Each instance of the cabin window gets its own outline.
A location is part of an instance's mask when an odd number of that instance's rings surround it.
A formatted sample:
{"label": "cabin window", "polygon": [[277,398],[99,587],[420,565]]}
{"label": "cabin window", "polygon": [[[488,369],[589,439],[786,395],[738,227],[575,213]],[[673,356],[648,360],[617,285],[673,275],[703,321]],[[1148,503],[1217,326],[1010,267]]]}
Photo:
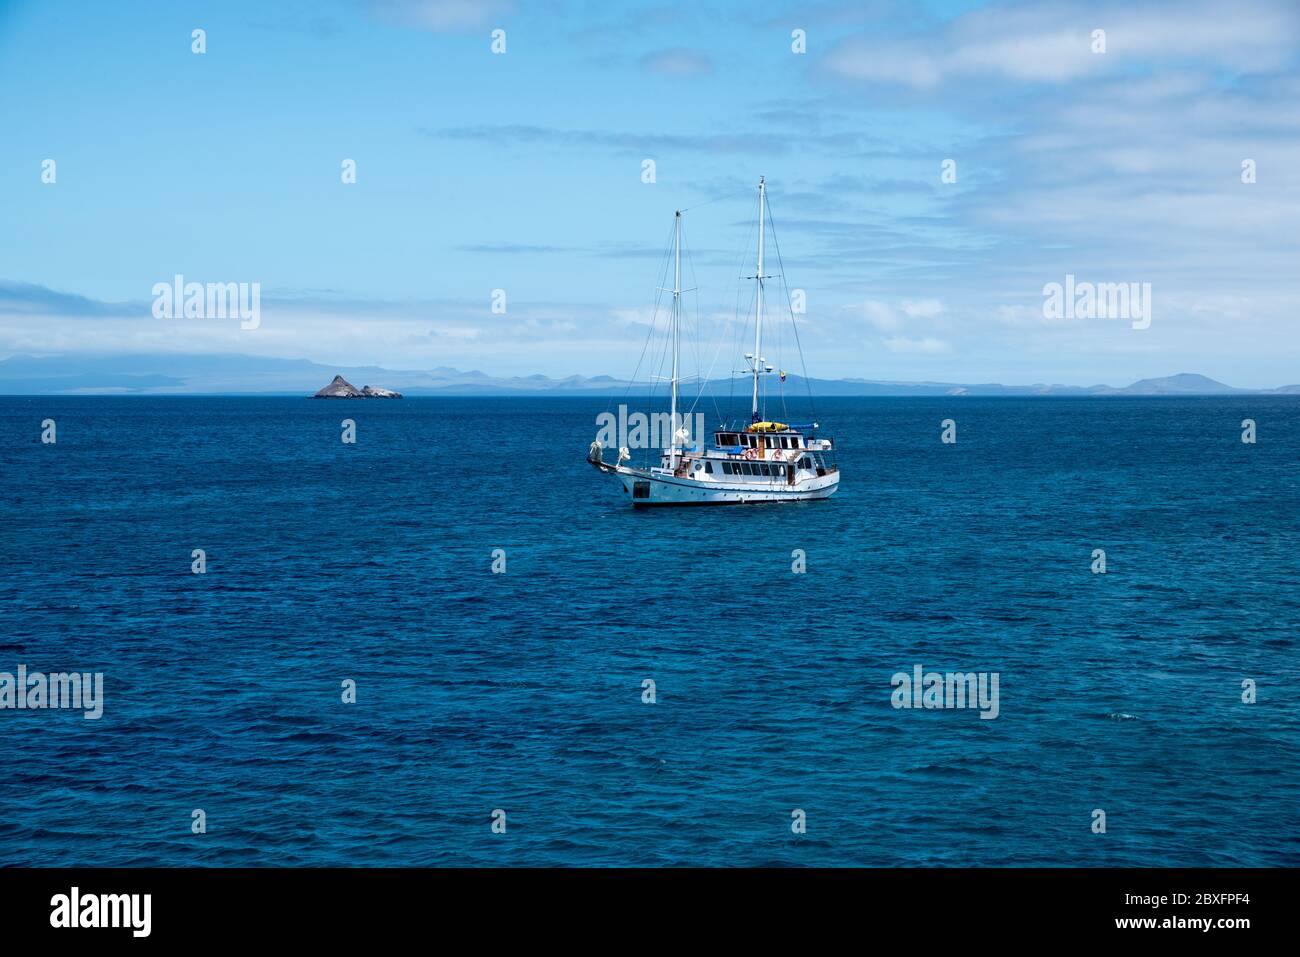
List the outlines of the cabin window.
{"label": "cabin window", "polygon": [[635,480],[633,490],[633,499],[648,499],[650,495],[650,482],[646,480]]}
{"label": "cabin window", "polygon": [[789,448],[789,441],[788,437],[783,436],[780,438],[781,448],[785,449]]}
{"label": "cabin window", "polygon": [[733,474],[734,470],[732,463],[724,462],[723,467],[726,474]]}
{"label": "cabin window", "polygon": [[713,470],[711,462],[705,462],[705,471],[709,474],[713,474]]}
{"label": "cabin window", "polygon": [[770,465],[765,463],[761,465],[762,472],[765,476],[769,476],[772,474]]}
{"label": "cabin window", "polygon": [[791,438],[792,448],[800,448],[800,437],[795,436]]}
{"label": "cabin window", "polygon": [[752,465],[748,463],[742,463],[743,474],[748,475],[752,475]]}

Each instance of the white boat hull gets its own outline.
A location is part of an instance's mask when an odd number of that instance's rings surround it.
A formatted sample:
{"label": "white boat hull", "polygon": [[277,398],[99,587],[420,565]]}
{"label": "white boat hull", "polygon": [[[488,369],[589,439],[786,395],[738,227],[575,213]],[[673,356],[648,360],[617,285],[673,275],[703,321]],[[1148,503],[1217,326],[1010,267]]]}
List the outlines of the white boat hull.
{"label": "white boat hull", "polygon": [[643,470],[605,464],[600,469],[617,477],[623,494],[629,498],[634,506],[736,504],[799,501],[829,498],[837,490],[839,482],[838,469],[821,476],[810,477],[792,484],[781,482],[761,483],[689,478],[655,470]]}

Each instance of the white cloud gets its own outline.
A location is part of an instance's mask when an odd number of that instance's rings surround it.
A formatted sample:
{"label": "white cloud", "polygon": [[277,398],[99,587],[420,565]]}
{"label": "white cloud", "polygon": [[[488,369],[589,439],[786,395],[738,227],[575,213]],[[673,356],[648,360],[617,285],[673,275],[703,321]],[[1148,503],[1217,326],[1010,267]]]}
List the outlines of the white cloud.
{"label": "white cloud", "polygon": [[914,300],[904,300],[901,304],[902,311],[907,315],[914,318],[932,318],[944,311],[943,303],[936,299]]}
{"label": "white cloud", "polygon": [[946,354],[953,350],[950,342],[933,337],[915,338],[896,336],[883,340],[884,346],[892,352],[899,353],[926,354]]}
{"label": "white cloud", "polygon": [[872,300],[866,300],[858,309],[869,324],[880,332],[891,332],[901,328],[902,322],[897,313],[892,307],[883,302]]}
{"label": "white cloud", "polygon": [[[1293,3],[1262,0],[1237,0],[1228,13],[1221,4],[1205,1],[1188,3],[1163,3],[1138,9],[1128,3],[1002,4],[969,12],[940,28],[883,44],[878,36],[847,41],[828,53],[825,65],[833,74],[852,80],[894,83],[920,90],[980,77],[1019,82],[1058,84],[1085,77],[1194,59],[1243,72],[1267,72],[1284,66],[1293,55],[1300,30],[1300,11]],[[1105,29],[1106,53],[1092,52],[1092,31]]]}
{"label": "white cloud", "polygon": [[387,21],[436,32],[459,32],[483,28],[493,23],[494,19],[511,12],[515,4],[506,0],[370,0],[370,6],[375,15]]}
{"label": "white cloud", "polygon": [[640,63],[642,67],[652,72],[673,76],[696,76],[705,75],[712,72],[713,66],[711,60],[704,54],[698,51],[686,49],[671,49],[650,53],[641,58]]}

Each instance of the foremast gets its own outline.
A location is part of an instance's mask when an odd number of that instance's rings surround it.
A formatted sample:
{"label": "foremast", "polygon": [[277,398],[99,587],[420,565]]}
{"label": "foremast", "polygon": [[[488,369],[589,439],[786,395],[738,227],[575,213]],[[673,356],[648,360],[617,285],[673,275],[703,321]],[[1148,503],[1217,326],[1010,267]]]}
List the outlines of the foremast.
{"label": "foremast", "polygon": [[764,256],[765,224],[765,177],[760,177],[759,189],[759,222],[756,284],[756,307],[754,349],[751,357],[753,385],[751,416],[751,424],[760,421],[759,404],[759,375],[763,361],[761,353],[763,306]]}
{"label": "foremast", "polygon": [[679,335],[681,263],[681,210],[675,212],[674,253],[674,278],[672,320],[672,336],[673,358],[671,384],[670,429],[672,433],[670,441],[670,467],[676,471],[679,456],[678,433],[679,428],[677,410],[679,366]]}

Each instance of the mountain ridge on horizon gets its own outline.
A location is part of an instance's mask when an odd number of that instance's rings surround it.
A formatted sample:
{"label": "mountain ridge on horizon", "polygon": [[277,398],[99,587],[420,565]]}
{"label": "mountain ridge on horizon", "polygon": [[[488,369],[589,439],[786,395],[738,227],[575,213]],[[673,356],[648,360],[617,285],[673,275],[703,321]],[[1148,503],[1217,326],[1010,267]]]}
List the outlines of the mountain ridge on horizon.
{"label": "mountain ridge on horizon", "polygon": [[[106,356],[16,355],[0,360],[0,394],[13,395],[203,395],[222,394],[311,395],[338,373],[415,395],[482,395],[603,394],[608,390],[629,391],[650,389],[650,382],[634,383],[607,375],[552,378],[541,374],[501,377],[443,366],[426,371],[392,370],[377,366],[329,366],[309,360],[250,357],[234,354],[196,355],[143,354]],[[1179,373],[1169,376],[1145,378],[1121,387],[1102,384],[1081,387],[1055,384],[1006,385],[999,383],[914,382],[860,378],[820,379],[788,374],[785,387],[788,392],[810,391],[821,396],[994,396],[1073,395],[1077,396],[1238,395],[1300,395],[1300,383],[1267,389],[1236,388],[1197,373]],[[723,379],[709,385],[708,392],[716,393],[731,380]],[[655,383],[654,392],[664,391],[663,383]]]}

